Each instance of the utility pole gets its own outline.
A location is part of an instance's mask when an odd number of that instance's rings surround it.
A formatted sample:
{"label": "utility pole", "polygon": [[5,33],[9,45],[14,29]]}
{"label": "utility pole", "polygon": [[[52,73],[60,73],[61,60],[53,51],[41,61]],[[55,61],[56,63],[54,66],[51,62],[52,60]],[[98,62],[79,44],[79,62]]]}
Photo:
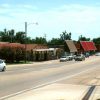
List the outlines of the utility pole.
{"label": "utility pole", "polygon": [[28,25],[26,21],[25,23],[25,64],[27,60],[27,26],[31,24],[35,24],[38,25],[37,21],[36,23],[29,23]]}
{"label": "utility pole", "polygon": [[27,60],[27,22],[25,22],[25,64]]}
{"label": "utility pole", "polygon": [[44,36],[45,40],[47,36],[45,33]]}

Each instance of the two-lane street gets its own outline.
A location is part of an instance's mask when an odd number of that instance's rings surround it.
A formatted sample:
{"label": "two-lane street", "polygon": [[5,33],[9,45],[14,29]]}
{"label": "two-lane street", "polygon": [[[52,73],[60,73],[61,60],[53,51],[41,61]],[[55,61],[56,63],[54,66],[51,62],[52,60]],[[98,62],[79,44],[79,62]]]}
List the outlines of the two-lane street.
{"label": "two-lane street", "polygon": [[[1,71],[0,74],[0,99],[2,99],[24,92],[28,90],[35,89],[40,87],[43,86],[57,82],[63,82],[71,84],[81,83],[80,84],[83,82],[79,82],[81,78],[80,76],[80,79],[74,78],[81,75],[79,74],[84,74],[84,73],[93,71],[100,70],[100,58],[96,56],[94,60],[93,57],[88,59],[88,57],[85,61],[79,62],[71,61],[65,62],[61,62],[57,61],[45,64],[41,64],[37,65],[32,64],[27,66],[19,67],[22,65],[17,65],[19,66],[14,68],[12,67],[7,68],[7,71],[3,73]],[[87,83],[84,85],[88,85]],[[91,85],[90,83],[89,85]],[[75,80],[76,79],[78,80]]]}

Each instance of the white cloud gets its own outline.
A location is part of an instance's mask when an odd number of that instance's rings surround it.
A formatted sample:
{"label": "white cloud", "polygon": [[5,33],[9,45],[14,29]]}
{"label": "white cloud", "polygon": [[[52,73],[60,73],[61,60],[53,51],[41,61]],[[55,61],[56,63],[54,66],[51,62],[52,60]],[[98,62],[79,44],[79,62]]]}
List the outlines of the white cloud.
{"label": "white cloud", "polygon": [[4,8],[9,8],[11,6],[8,4],[1,4],[1,7]]}
{"label": "white cloud", "polygon": [[20,7],[22,7],[26,9],[30,9],[37,10],[38,8],[38,7],[30,5],[20,5]]}
{"label": "white cloud", "polygon": [[[26,21],[30,23],[30,22],[34,22],[38,21],[39,24],[37,28],[37,26],[30,25],[32,26],[28,26],[28,34],[33,37],[36,36],[43,36],[44,33],[47,33],[47,36],[49,39],[53,37],[59,37],[59,35],[62,31],[66,30],[69,32],[71,31],[73,35],[73,38],[77,39],[76,38],[76,37],[82,34],[88,37],[94,37],[94,33],[96,33],[95,36],[100,36],[100,30],[99,26],[100,22],[100,7],[98,6],[87,6],[74,4],[70,5],[65,5],[58,8],[54,8],[50,9],[47,11],[39,11],[39,8],[36,7],[31,5],[21,5],[11,6],[6,4],[1,6],[3,6],[3,9],[0,5],[0,14],[4,13],[2,14],[4,15],[0,16],[0,21],[2,24],[2,28],[6,28],[4,27],[10,28],[14,28],[17,30],[24,30],[24,22]],[[34,34],[34,35],[30,33],[33,32]],[[37,32],[38,34],[38,35],[36,34]],[[23,24],[20,24],[21,23]]]}

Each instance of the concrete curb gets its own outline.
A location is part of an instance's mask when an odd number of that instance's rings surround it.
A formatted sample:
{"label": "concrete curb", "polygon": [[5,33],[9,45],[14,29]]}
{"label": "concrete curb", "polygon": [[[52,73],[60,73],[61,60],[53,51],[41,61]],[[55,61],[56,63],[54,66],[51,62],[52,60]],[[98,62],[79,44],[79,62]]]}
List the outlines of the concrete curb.
{"label": "concrete curb", "polygon": [[57,59],[58,60],[53,60],[40,62],[33,62],[29,64],[15,64],[7,65],[8,69],[10,67],[13,67],[24,66],[37,65],[46,64],[56,62],[60,61]]}

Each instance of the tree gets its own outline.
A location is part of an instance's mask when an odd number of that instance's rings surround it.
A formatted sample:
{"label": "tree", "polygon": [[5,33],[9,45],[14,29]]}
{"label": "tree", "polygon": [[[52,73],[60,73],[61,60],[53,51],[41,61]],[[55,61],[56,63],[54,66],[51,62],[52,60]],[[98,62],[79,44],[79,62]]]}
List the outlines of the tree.
{"label": "tree", "polygon": [[46,38],[42,37],[37,37],[34,39],[32,39],[32,42],[38,44],[47,44]]}
{"label": "tree", "polygon": [[64,32],[63,31],[61,35],[60,33],[60,39],[63,41],[67,40],[71,40],[71,32],[69,33],[66,32],[66,29]]}
{"label": "tree", "polygon": [[9,38],[8,32],[5,28],[4,31],[1,31],[0,34],[1,41],[5,42],[9,42],[10,39]]}
{"label": "tree", "polygon": [[71,40],[71,32],[69,33],[66,32],[66,29],[64,32],[63,31],[61,35],[60,33],[60,38],[52,38],[48,43],[48,45],[64,45],[65,40]]}
{"label": "tree", "polygon": [[48,40],[48,45],[62,45],[62,40],[59,38],[52,38],[49,42]]}
{"label": "tree", "polygon": [[90,41],[90,38],[87,38],[81,35],[81,37],[80,35],[78,41]]}
{"label": "tree", "polygon": [[12,30],[10,30],[8,31],[8,35],[10,39],[10,41],[11,43],[16,41],[15,40],[14,37],[15,39],[15,32],[13,28]]}
{"label": "tree", "polygon": [[5,28],[4,31],[0,31],[0,40],[4,42],[14,42],[14,32],[15,34],[14,29],[7,31]]}
{"label": "tree", "polygon": [[96,38],[94,38],[93,41],[95,44],[100,44],[100,37]]}
{"label": "tree", "polygon": [[15,56],[14,60],[17,62],[22,61],[20,60],[24,60],[25,56],[25,49],[21,47],[16,47],[14,53],[15,51]]}
{"label": "tree", "polygon": [[23,61],[25,57],[25,49],[19,46],[20,47],[13,47],[15,46],[9,47],[10,46],[5,46],[1,48],[0,49],[0,58],[6,60],[6,62],[11,63],[15,62],[13,61],[20,62],[18,61]]}
{"label": "tree", "polygon": [[5,60],[7,61],[5,62],[11,62],[9,63],[14,62],[14,56],[15,58],[14,53],[14,52],[12,48],[10,47],[2,47],[0,50],[0,58],[4,59]]}
{"label": "tree", "polygon": [[17,32],[15,36],[15,38],[16,42],[24,44],[22,43],[25,43],[25,37],[26,39],[25,34],[25,32]]}

